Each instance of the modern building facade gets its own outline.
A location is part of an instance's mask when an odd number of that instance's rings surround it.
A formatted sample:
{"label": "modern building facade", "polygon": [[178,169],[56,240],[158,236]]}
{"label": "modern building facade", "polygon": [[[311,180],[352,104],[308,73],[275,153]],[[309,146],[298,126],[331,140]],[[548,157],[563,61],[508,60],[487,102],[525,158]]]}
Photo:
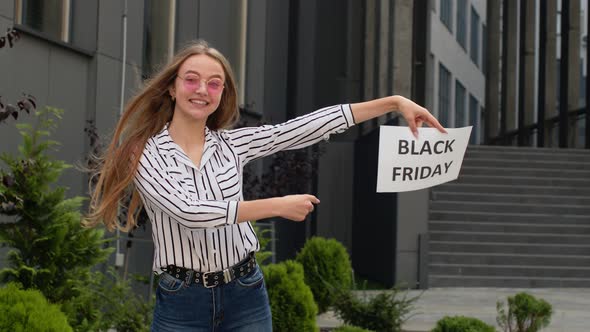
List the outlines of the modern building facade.
{"label": "modern building facade", "polygon": [[[75,0],[15,0],[0,2],[0,31],[15,27],[21,36],[13,48],[0,50],[0,58],[3,74],[0,78],[0,94],[4,102],[15,104],[23,91],[35,96],[41,108],[47,105],[65,109],[64,119],[54,138],[63,144],[55,156],[71,163],[82,163],[90,150],[90,142],[84,131],[90,122],[96,126],[101,137],[108,140],[124,104],[145,79],[187,41],[202,37],[228,56],[237,77],[241,103],[246,115],[277,123],[331,104],[355,102],[392,94],[413,95],[426,78],[413,72],[425,72],[423,64],[415,66],[416,49],[425,49],[422,43],[415,43],[414,33],[427,34],[424,29],[415,31],[413,17],[427,13],[428,1],[348,0],[256,1],[210,0],[100,0],[79,1]],[[322,205],[306,224],[276,221],[276,253],[278,260],[292,257],[309,236],[320,235],[339,239],[351,251],[354,267],[358,274],[390,284],[407,279],[412,285],[417,278],[418,230],[426,225],[412,222],[417,218],[426,220],[426,210],[415,208],[427,203],[427,192],[400,194],[375,194],[378,125],[397,120],[391,115],[360,125],[333,139],[317,163],[320,175],[310,185],[310,191],[320,195]],[[149,274],[152,256],[150,231],[148,226],[135,232],[131,248],[126,249],[123,235],[119,251],[127,253],[126,268],[136,273]],[[76,169],[68,169],[60,182],[69,187],[69,195],[87,195],[87,176]],[[1,145],[2,152],[15,152],[19,136],[13,126],[5,125],[0,132],[1,141],[16,143]]]}
{"label": "modern building facade", "polygon": [[[106,140],[113,130],[123,105],[146,78],[186,42],[199,38],[207,40],[229,58],[237,78],[244,117],[277,123],[331,104],[354,102],[395,94],[407,96],[426,106],[448,127],[474,126],[471,143],[484,143],[501,134],[517,127],[517,56],[514,37],[508,38],[504,48],[499,45],[504,29],[516,37],[517,2],[473,0],[177,0],[166,1],[144,0],[13,0],[0,2],[0,32],[13,27],[22,35],[12,48],[0,48],[0,95],[4,103],[15,103],[24,92],[34,95],[41,107],[48,105],[65,109],[64,120],[54,138],[63,144],[56,156],[71,163],[81,163],[90,151],[90,141],[84,131],[90,120]],[[401,281],[416,287],[424,270],[420,256],[423,235],[428,232],[429,190],[395,194],[375,194],[379,125],[398,123],[396,116],[388,115],[357,126],[331,140],[317,161],[318,175],[307,187],[321,198],[322,204],[305,224],[275,220],[277,260],[291,258],[311,235],[337,238],[351,253],[354,270],[358,275],[390,285]],[[131,242],[121,241],[120,252],[126,252],[129,271],[149,275],[152,257],[151,235],[148,225],[136,232]],[[72,195],[87,195],[87,176],[76,169],[68,169],[61,181]],[[9,123],[0,130],[1,141],[0,152],[15,152],[18,132]],[[556,105],[557,96],[545,92],[545,103]],[[545,79],[554,92],[556,71]],[[586,66],[586,60],[576,64],[576,73]],[[540,13],[539,1],[531,1],[534,9]],[[534,110],[524,119],[533,120]],[[554,57],[549,67],[556,69]],[[500,22],[513,22],[504,28]],[[500,21],[502,12],[507,19]]]}
{"label": "modern building facade", "polygon": [[530,0],[518,2],[502,1],[487,3],[487,42],[486,112],[484,118],[485,142],[544,147],[588,147],[590,143],[583,108],[589,104],[586,83],[587,71],[586,60],[588,56],[587,39],[588,23],[587,2],[575,0],[555,0],[549,1]]}
{"label": "modern building facade", "polygon": [[440,121],[447,127],[456,127],[473,126],[471,144],[480,144],[483,131],[482,118],[485,103],[486,23],[486,0],[441,0],[432,2],[429,68],[429,80],[431,86],[429,103]]}

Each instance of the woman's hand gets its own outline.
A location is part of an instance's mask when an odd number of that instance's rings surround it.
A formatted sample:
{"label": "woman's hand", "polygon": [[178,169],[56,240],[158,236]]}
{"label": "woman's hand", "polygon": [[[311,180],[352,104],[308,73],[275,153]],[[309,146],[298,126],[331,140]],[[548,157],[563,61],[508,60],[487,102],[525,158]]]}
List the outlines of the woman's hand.
{"label": "woman's hand", "polygon": [[418,129],[425,123],[431,127],[437,128],[441,132],[446,133],[446,131],[438,121],[424,108],[410,100],[401,96],[396,95],[377,99],[365,102],[352,104],[350,105],[353,116],[357,124],[393,111],[399,111],[406,121],[413,134],[417,137]]}
{"label": "woman's hand", "polygon": [[437,129],[441,132],[446,133],[446,131],[435,117],[426,109],[413,102],[412,100],[400,96],[396,96],[399,98],[398,105],[398,109],[399,113],[403,116],[415,137],[417,137],[418,133],[418,128],[422,126],[425,122],[429,126]]}
{"label": "woman's hand", "polygon": [[290,195],[282,197],[277,198],[277,216],[294,221],[303,221],[307,216],[310,213],[314,210],[314,204],[319,204],[320,200],[313,195],[305,194],[300,195]]}

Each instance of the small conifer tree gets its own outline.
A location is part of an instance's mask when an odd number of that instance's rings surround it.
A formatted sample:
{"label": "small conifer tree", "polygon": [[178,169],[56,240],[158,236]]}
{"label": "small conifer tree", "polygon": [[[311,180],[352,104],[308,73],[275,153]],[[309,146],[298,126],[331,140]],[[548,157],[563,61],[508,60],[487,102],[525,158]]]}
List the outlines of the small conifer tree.
{"label": "small conifer tree", "polygon": [[[17,155],[1,154],[0,159],[5,165],[0,170],[0,245],[11,248],[7,256],[7,267],[0,270],[0,282],[18,281],[25,289],[34,288],[40,290],[50,302],[65,304],[79,296],[81,290],[93,277],[92,267],[106,260],[111,250],[106,248],[102,229],[85,229],[81,224],[82,217],[80,211],[84,197],[65,198],[66,188],[54,185],[62,172],[70,166],[62,161],[53,159],[50,155],[50,150],[55,148],[59,143],[49,139],[50,133],[56,129],[57,120],[61,118],[62,111],[49,107],[36,113],[37,125],[16,124],[24,140]],[[90,320],[99,313],[88,310],[86,317],[70,317],[72,327],[82,320]],[[71,310],[79,315],[85,310]]]}

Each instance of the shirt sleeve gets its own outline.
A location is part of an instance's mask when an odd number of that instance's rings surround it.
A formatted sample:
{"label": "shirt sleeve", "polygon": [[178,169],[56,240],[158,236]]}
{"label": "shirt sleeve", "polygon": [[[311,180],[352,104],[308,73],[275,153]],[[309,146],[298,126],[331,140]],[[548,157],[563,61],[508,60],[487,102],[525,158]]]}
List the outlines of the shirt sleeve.
{"label": "shirt sleeve", "polygon": [[135,185],[146,205],[150,205],[158,208],[187,228],[205,228],[218,227],[237,223],[238,201],[197,200],[188,192],[184,190],[179,182],[167,172],[162,158],[159,154],[154,152],[146,145],[138,166],[134,180]]}
{"label": "shirt sleeve", "polygon": [[266,125],[258,127],[242,128],[226,131],[225,133],[233,145],[235,151],[243,165],[255,159],[267,156],[279,151],[297,149],[312,145],[324,139],[329,139],[330,135],[340,133],[354,125],[354,119],[349,104],[327,107],[277,125]]}

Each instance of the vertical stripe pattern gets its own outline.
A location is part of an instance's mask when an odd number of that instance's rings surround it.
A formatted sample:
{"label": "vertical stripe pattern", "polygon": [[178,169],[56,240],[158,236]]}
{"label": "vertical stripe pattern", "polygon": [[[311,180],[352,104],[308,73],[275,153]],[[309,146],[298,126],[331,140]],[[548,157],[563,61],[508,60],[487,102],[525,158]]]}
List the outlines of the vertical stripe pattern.
{"label": "vertical stripe pattern", "polygon": [[342,132],[355,123],[349,105],[338,105],[324,108],[281,124],[230,130],[212,131],[205,129],[205,143],[200,165],[195,165],[170,136],[166,127],[158,134],[148,140],[141,157],[134,183],[140,194],[152,226],[152,236],[155,250],[153,268],[157,272],[167,265],[175,265],[204,272],[222,270],[234,265],[246,257],[249,253],[260,249],[258,240],[250,222],[237,223],[238,204],[242,199],[242,169],[248,162],[284,150],[303,148],[328,138],[333,134]]}

